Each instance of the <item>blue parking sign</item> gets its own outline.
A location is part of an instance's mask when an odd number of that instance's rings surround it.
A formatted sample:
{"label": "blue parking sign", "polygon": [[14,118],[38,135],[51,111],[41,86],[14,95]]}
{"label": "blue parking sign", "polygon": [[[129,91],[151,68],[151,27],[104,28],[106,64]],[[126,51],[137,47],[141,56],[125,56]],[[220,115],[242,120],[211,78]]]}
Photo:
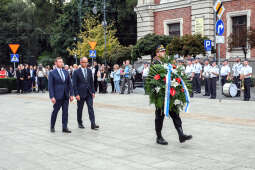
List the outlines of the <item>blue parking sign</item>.
{"label": "blue parking sign", "polygon": [[204,46],[206,51],[211,51],[212,49],[212,41],[210,40],[204,40]]}
{"label": "blue parking sign", "polygon": [[90,50],[89,53],[89,57],[92,58],[96,58],[96,50]]}

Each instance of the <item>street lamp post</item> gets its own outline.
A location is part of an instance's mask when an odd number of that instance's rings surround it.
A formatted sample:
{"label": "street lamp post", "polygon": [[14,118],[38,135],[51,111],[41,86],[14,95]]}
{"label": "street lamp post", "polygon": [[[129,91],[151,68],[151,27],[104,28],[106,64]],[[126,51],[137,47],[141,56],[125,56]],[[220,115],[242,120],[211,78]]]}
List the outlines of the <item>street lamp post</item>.
{"label": "street lamp post", "polygon": [[106,65],[106,45],[107,41],[106,37],[107,39],[106,34],[107,23],[106,20],[106,0],[104,0],[104,19],[103,23],[104,29],[104,36],[105,44],[104,51],[105,63],[105,67]]}

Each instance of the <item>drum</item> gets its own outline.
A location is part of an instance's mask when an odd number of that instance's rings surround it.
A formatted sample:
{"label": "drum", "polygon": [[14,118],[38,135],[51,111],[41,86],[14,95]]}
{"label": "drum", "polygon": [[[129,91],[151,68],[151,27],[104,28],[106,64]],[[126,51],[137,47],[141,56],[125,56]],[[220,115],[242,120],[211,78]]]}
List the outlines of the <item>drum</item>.
{"label": "drum", "polygon": [[236,85],[232,83],[225,83],[223,87],[223,94],[228,97],[235,97],[237,94],[237,90],[238,90]]}

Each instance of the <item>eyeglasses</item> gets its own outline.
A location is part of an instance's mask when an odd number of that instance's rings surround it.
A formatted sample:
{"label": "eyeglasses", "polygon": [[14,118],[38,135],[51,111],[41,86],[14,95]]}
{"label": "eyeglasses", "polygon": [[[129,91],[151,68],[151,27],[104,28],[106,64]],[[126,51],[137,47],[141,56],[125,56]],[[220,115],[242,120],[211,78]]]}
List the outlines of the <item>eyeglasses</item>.
{"label": "eyeglasses", "polygon": [[79,62],[82,63],[89,63],[87,62]]}

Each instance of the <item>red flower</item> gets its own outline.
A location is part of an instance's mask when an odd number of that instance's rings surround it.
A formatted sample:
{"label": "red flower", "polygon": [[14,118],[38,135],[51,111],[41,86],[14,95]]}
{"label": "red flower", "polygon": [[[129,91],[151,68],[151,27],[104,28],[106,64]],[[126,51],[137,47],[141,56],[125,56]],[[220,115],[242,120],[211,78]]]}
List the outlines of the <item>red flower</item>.
{"label": "red flower", "polygon": [[182,87],[181,92],[184,92],[184,88],[183,89]]}
{"label": "red flower", "polygon": [[156,80],[159,80],[160,79],[160,75],[158,74],[154,76],[155,81]]}
{"label": "red flower", "polygon": [[172,64],[173,69],[176,69],[176,65]]}
{"label": "red flower", "polygon": [[181,79],[180,78],[176,78],[176,81],[180,84],[181,83]]}
{"label": "red flower", "polygon": [[170,88],[170,95],[173,96],[176,94],[176,90],[174,88]]}
{"label": "red flower", "polygon": [[163,78],[165,79],[163,79],[166,84],[166,77]]}

